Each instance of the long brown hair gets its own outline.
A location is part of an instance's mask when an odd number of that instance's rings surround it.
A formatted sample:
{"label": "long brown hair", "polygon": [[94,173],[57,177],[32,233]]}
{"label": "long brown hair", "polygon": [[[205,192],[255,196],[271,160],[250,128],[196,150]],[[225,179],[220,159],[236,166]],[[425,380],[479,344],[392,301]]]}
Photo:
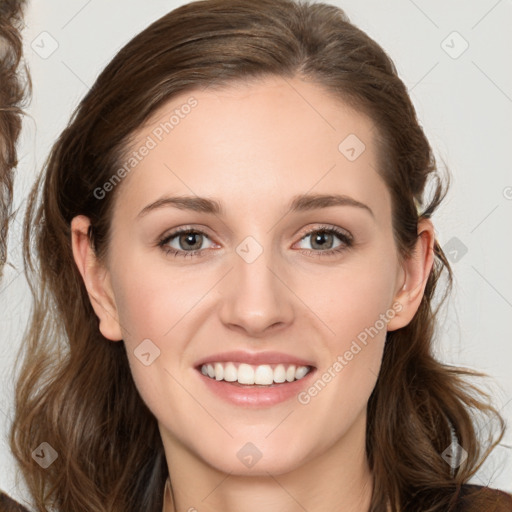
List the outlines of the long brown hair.
{"label": "long brown hair", "polygon": [[22,56],[22,42],[21,35],[24,0],[3,0],[0,4],[0,278],[7,258],[7,239],[9,222],[12,214],[11,207],[13,192],[13,172],[18,163],[16,144],[21,130],[24,101],[30,96],[31,84],[27,67],[20,64]]}
{"label": "long brown hair", "polygon": [[[401,259],[411,255],[418,237],[418,219],[431,217],[447,192],[449,181],[442,180],[428,142],[416,116],[415,110],[390,58],[369,36],[351,24],[342,10],[326,4],[280,0],[204,0],[182,6],[159,19],[124,46],[97,79],[54,146],[31,195],[25,223],[25,259],[35,302],[24,346],[25,357],[17,387],[16,412],[10,443],[39,511],[51,506],[60,511],[160,511],[167,469],[157,423],[138,394],[132,378],[123,344],[104,339],[71,252],[70,220],[81,213],[91,219],[90,241],[100,259],[107,254],[114,200],[118,187],[104,197],[94,193],[119,169],[132,134],[167,100],[187,91],[273,76],[306,78],[373,119],[379,134],[379,170],[391,194],[394,237]],[[388,500],[394,510],[450,511],[462,485],[473,475],[504,434],[504,422],[488,396],[464,378],[483,374],[442,364],[434,358],[432,350],[436,316],[452,285],[452,269],[436,240],[435,260],[419,310],[408,326],[388,334],[380,375],[368,404],[366,453],[374,476],[371,512],[383,511]],[[441,455],[452,442],[452,431],[468,455],[465,463],[454,469]],[[30,453],[44,441],[53,447],[59,457],[45,470],[35,463]],[[498,438],[478,439],[473,413],[499,422]],[[435,310],[433,304],[435,289],[444,269],[447,277],[446,291]],[[434,191],[425,199],[428,181]],[[472,500],[479,511],[483,498]],[[415,199],[423,210],[418,215]]]}

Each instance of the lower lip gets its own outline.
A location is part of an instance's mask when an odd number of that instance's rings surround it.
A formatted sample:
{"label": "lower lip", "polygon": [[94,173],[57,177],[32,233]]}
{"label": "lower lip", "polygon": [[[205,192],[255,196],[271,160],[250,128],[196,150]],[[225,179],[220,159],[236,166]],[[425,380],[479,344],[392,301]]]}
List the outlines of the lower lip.
{"label": "lower lip", "polygon": [[221,381],[216,380],[202,374],[200,370],[197,371],[201,379],[210,390],[226,401],[237,406],[256,407],[262,408],[274,405],[288,400],[296,396],[308,386],[316,370],[314,367],[306,376],[299,380],[263,387],[238,385],[221,380]]}

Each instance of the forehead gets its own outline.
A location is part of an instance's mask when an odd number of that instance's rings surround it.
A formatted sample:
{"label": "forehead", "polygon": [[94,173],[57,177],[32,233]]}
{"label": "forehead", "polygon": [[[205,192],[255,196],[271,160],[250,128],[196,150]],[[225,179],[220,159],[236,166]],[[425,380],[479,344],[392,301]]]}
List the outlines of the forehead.
{"label": "forehead", "polygon": [[349,194],[366,203],[370,202],[382,216],[389,207],[389,198],[384,182],[377,172],[377,158],[375,140],[376,128],[371,119],[351,108],[319,86],[296,79],[272,77],[253,83],[240,83],[220,88],[192,91],[175,97],[157,110],[146,124],[135,133],[124,160],[135,159],[119,190],[119,208],[140,209],[148,202],[164,194],[210,196],[225,199],[227,208],[261,208],[263,200],[270,209],[274,201],[280,207],[288,197],[307,192],[323,193],[336,192]]}

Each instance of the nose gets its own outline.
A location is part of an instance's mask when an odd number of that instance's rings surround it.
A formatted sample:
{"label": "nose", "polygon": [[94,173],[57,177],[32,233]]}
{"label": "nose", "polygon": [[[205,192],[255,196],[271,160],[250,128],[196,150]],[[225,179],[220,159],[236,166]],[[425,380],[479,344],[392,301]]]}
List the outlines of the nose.
{"label": "nose", "polygon": [[[285,266],[272,257],[270,250],[264,250],[253,261],[242,252],[234,254],[232,269],[221,283],[219,290],[222,296],[222,302],[220,310],[220,319],[225,326],[232,330],[237,330],[250,337],[261,337],[278,329],[283,329],[293,321],[294,314],[293,299],[294,295],[287,283]],[[249,250],[256,250],[253,245]]]}

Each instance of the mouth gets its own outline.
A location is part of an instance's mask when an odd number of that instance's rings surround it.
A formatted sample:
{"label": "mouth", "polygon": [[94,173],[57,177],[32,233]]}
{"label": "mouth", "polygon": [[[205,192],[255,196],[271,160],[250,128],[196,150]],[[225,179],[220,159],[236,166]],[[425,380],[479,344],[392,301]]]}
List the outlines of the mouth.
{"label": "mouth", "polygon": [[203,386],[207,389],[211,397],[217,397],[225,402],[238,407],[261,409],[287,402],[297,397],[306,387],[311,386],[317,369],[312,360],[281,352],[269,351],[255,352],[239,350],[212,354],[195,362],[194,366],[195,372]]}
{"label": "mouth", "polygon": [[282,403],[288,403],[293,399],[298,399],[300,393],[312,384],[317,369],[311,365],[303,366],[279,363],[275,365],[269,364],[253,365],[229,361],[204,363],[199,366],[195,367],[196,373],[203,384],[213,397],[217,397],[230,405],[247,409],[259,409],[272,407]]}
{"label": "mouth", "polygon": [[275,364],[266,364],[254,365],[232,361],[225,362],[215,362],[198,365],[195,369],[201,372],[204,376],[212,380],[225,382],[234,386],[245,388],[251,387],[258,388],[268,388],[285,385],[291,383],[302,380],[304,378],[316,368],[310,365],[301,365],[281,363]]}

